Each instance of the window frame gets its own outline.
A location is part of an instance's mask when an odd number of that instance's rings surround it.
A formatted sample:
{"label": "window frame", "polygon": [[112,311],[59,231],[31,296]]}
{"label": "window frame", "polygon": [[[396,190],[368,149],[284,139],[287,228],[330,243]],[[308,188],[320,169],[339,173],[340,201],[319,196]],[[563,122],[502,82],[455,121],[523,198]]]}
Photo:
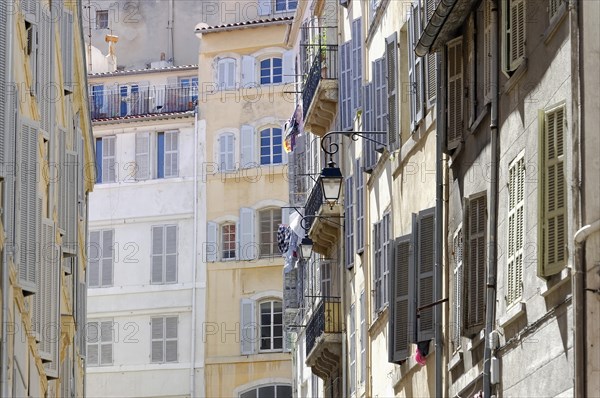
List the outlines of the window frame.
{"label": "window frame", "polygon": [[[274,11],[276,14],[279,13],[284,13],[294,11],[298,8],[297,7],[298,0],[274,0]],[[279,4],[284,3],[285,7],[284,9],[279,9],[277,8]],[[291,6],[293,3],[294,7],[292,8]]]}
{"label": "window frame", "polygon": [[[258,353],[279,352],[284,351],[284,339],[285,337],[283,319],[283,301],[275,298],[271,298],[259,301],[256,306],[258,313]],[[262,312],[262,307],[267,303],[270,307],[269,311],[270,321],[268,325],[263,325]],[[267,326],[270,330],[269,343],[269,348],[262,348],[263,337],[263,328]],[[281,317],[281,324],[276,323],[275,318],[278,313]],[[275,330],[277,326],[281,326],[281,334],[277,336]],[[276,341],[279,337],[281,340],[281,348],[276,348]],[[280,307],[280,313],[275,312],[275,303],[279,303]]]}
{"label": "window frame", "polygon": [[[281,212],[281,208],[273,207],[267,207],[269,208],[264,208],[257,211],[258,215],[257,219],[258,227],[258,237],[259,249],[258,258],[270,258],[275,257],[280,255],[277,243],[277,231],[282,221]],[[263,237],[268,233],[262,231],[263,218],[263,214],[266,214],[266,212],[270,212],[270,224],[273,229],[270,233],[272,237],[272,242],[264,242]],[[270,249],[268,254],[263,254],[263,248],[266,244],[270,245]],[[279,215],[279,221],[280,222],[276,223],[277,219],[277,215]]]}
{"label": "window frame", "polygon": [[[238,394],[238,398],[260,398],[259,393],[259,389],[267,387],[274,387],[275,391],[274,398],[287,398],[289,395],[285,395],[282,397],[278,396],[277,394],[278,387],[289,387],[291,393],[293,391],[291,384],[276,383],[271,384],[265,384],[253,387],[249,389],[243,391]],[[256,393],[253,395],[248,395],[254,392]],[[283,391],[282,394],[286,394]]]}
{"label": "window frame", "polygon": [[[219,237],[220,245],[219,256],[222,261],[231,261],[237,259],[237,223],[229,221],[219,224]],[[233,234],[231,232],[227,232],[228,237],[229,236],[233,235],[233,240],[227,241],[225,239],[225,227],[234,227]],[[225,257],[225,248],[226,244],[233,244],[233,250],[226,250],[229,252],[233,251],[233,256]]]}
{"label": "window frame", "polygon": [[[284,157],[283,138],[284,140],[283,129],[279,127],[265,127],[259,131],[258,137],[259,143],[259,162],[260,166],[264,166],[285,164]],[[269,140],[269,145],[263,147],[263,133],[268,132],[268,137],[264,137]],[[277,129],[279,132],[280,140],[280,144],[275,144],[275,139],[278,137],[275,133]],[[263,155],[263,148],[268,149],[269,153],[268,155]],[[276,163],[275,158],[276,156],[281,156],[281,161]],[[269,159],[267,163],[263,163],[263,157],[268,157]],[[280,153],[276,153],[276,148],[279,147]]]}
{"label": "window frame", "polygon": [[[179,316],[177,315],[163,315],[161,316],[152,316],[150,319],[150,364],[163,363],[179,363]],[[162,341],[162,361],[154,361],[152,355],[153,355],[152,348],[155,341]],[[152,336],[153,330],[153,321],[157,319],[162,319],[162,328],[163,338],[155,338]],[[176,318],[176,337],[167,337],[167,318]],[[173,342],[173,340],[176,344],[176,360],[167,361],[167,342]]]}
{"label": "window frame", "polygon": [[390,272],[388,254],[390,242],[391,213],[387,211],[380,220],[373,224],[373,240],[375,243],[373,253],[374,276],[373,281],[373,286],[375,287],[374,314],[376,318],[389,304],[389,291],[388,287],[389,281],[389,274]]}
{"label": "window frame", "polygon": [[[259,81],[260,85],[281,84],[283,83],[283,56],[272,55],[261,59],[258,63],[258,73]],[[278,60],[280,64],[279,66],[275,66],[275,61]],[[268,66],[263,66],[264,62],[268,62]],[[266,71],[267,75],[263,76],[263,71]],[[279,74],[275,74],[277,69],[279,69]],[[274,81],[278,77],[280,81]],[[264,78],[268,81],[263,81]]]}
{"label": "window frame", "polygon": [[95,17],[95,30],[102,30],[109,29],[109,10],[107,9],[104,9],[100,10],[96,10]]}

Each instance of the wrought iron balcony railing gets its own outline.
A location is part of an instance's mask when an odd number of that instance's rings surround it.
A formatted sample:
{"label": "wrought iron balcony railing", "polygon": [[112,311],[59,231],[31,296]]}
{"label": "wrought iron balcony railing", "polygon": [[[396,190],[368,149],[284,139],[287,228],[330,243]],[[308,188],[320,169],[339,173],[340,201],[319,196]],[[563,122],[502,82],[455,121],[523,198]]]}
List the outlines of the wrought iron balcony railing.
{"label": "wrought iron balcony railing", "polygon": [[340,299],[336,297],[323,297],[309,320],[306,331],[306,356],[308,357],[315,345],[318,337],[325,333],[342,333],[342,325],[341,306]]}
{"label": "wrought iron balcony railing", "polygon": [[198,100],[198,89],[197,85],[177,86],[152,86],[130,85],[114,85],[110,86],[94,85],[90,87],[90,107],[93,120],[133,116],[139,116],[189,111],[193,110]]}
{"label": "wrought iron balcony railing", "polygon": [[313,187],[308,198],[306,202],[304,211],[305,211],[304,217],[305,221],[305,227],[307,231],[311,228],[314,222],[318,212],[323,203],[323,198],[322,187],[320,183],[316,183]]}
{"label": "wrought iron balcony railing", "polygon": [[302,96],[304,116],[306,115],[321,80],[333,80],[338,78],[338,50],[337,45],[323,45],[317,50],[304,81],[304,86],[302,92]]}

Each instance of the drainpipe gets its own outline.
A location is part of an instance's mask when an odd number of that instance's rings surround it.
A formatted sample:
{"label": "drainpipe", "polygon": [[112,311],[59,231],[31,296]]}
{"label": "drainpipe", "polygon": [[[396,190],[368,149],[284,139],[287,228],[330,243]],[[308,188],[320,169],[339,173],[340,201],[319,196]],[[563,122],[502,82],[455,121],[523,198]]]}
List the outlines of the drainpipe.
{"label": "drainpipe", "polygon": [[490,192],[489,223],[488,264],[487,274],[486,305],[485,333],[486,339],[484,353],[484,367],[483,378],[484,398],[491,398],[491,382],[490,375],[492,348],[487,341],[487,337],[490,336],[494,327],[495,317],[496,289],[497,255],[497,219],[498,197],[498,116],[498,74],[499,70],[498,53],[498,0],[492,2],[491,19],[491,25],[492,37],[491,50],[492,54],[491,77],[491,91],[492,89],[490,130],[491,138],[491,169]]}
{"label": "drainpipe", "polygon": [[[1,396],[8,397],[8,329],[9,321],[8,317],[9,311],[9,290],[10,286],[9,277],[9,268],[8,263],[9,257],[5,246],[3,251],[2,272],[2,336],[0,369],[1,367],[0,378],[1,387],[0,390]],[[10,84],[13,80],[12,76],[13,48],[14,33],[13,24],[15,14],[12,9],[7,9],[7,20],[6,25],[10,29],[6,29],[7,39],[6,43],[7,49],[7,71],[6,82]],[[8,134],[13,134],[15,140],[14,143],[16,148],[16,140],[15,131],[9,131]],[[4,197],[4,203],[7,203],[7,191],[5,188]],[[18,101],[8,101],[9,106]],[[0,126],[4,130],[7,126]],[[16,108],[11,111],[16,113]],[[0,84],[5,84],[5,82],[0,82]],[[0,27],[1,30],[6,27]]]}
{"label": "drainpipe", "polygon": [[[443,230],[444,224],[443,220],[444,192],[444,151],[446,131],[445,113],[446,83],[445,84],[444,62],[446,55],[445,47],[437,56],[436,69],[436,78],[438,83],[436,95],[438,99],[436,106],[436,193],[435,216],[435,264],[436,264],[434,277],[435,289],[435,294],[434,301],[438,302],[442,299],[443,285]],[[442,305],[439,304],[434,307],[435,327],[435,397],[444,397],[443,378],[443,351],[444,347],[443,338],[443,318]]]}
{"label": "drainpipe", "polygon": [[193,255],[192,259],[193,263],[192,276],[192,311],[191,334],[191,350],[189,382],[190,384],[190,396],[195,398],[195,378],[196,338],[196,322],[197,278],[197,250],[198,228],[198,143],[198,126],[199,104],[195,106],[194,128],[194,207],[194,219],[193,242]]}

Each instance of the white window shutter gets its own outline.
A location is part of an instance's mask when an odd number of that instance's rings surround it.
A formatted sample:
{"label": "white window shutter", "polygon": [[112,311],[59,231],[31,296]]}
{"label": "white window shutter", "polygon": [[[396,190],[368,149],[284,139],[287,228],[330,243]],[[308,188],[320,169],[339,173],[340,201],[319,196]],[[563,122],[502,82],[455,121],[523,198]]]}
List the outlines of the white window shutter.
{"label": "white window shutter", "polygon": [[461,227],[456,233],[453,239],[453,248],[454,264],[455,266],[453,274],[453,286],[452,309],[453,314],[452,319],[452,334],[453,350],[456,350],[461,344],[462,329],[463,287],[464,282],[463,279],[463,231]]}
{"label": "white window shutter", "polygon": [[165,146],[164,151],[164,177],[178,177],[178,164],[179,166],[178,157],[178,148],[179,150],[178,141],[179,135],[178,131],[168,131],[164,133]]}
{"label": "white window shutter", "polygon": [[464,96],[463,91],[463,67],[462,44],[462,36],[448,43],[448,66],[447,64],[448,75],[447,102],[448,106],[447,115],[447,145],[448,149],[453,149],[457,147],[462,140],[462,131],[464,126],[463,121],[463,100]]}
{"label": "white window shutter", "polygon": [[250,299],[243,298],[241,301],[241,321],[240,334],[241,355],[249,355],[255,353],[258,340],[257,331],[257,323],[255,317],[255,301]]}
{"label": "white window shutter", "polygon": [[155,284],[159,284],[164,282],[163,276],[164,262],[164,226],[152,226],[152,238],[151,261],[151,283]]}
{"label": "white window shutter", "polygon": [[524,228],[524,180],[525,176],[524,159],[525,158],[521,157],[513,162],[509,168],[508,194],[509,198],[508,203],[507,265],[507,273],[506,304],[509,306],[515,303],[521,298],[522,294],[523,258]]}
{"label": "white window shutter", "polygon": [[226,75],[227,71],[226,60],[219,60],[217,64],[217,80],[219,85],[219,89],[226,88]]}
{"label": "white window shutter", "polygon": [[151,362],[164,362],[164,318],[162,317],[155,318],[151,318]]}
{"label": "white window shutter", "polygon": [[178,358],[178,317],[165,317],[165,362],[176,362]]}
{"label": "white window shutter", "polygon": [[61,34],[62,69],[63,71],[63,82],[65,90],[72,91],[73,77],[73,29],[74,19],[71,11],[63,8],[62,13],[62,17],[60,22]]}
{"label": "white window shutter", "polygon": [[[417,308],[422,307],[430,304],[434,302],[434,269],[435,233],[435,207],[419,212],[418,227],[417,264]],[[420,315],[417,321],[417,341],[425,341],[434,338],[434,307],[430,308],[420,311]]]}
{"label": "white window shutter", "polygon": [[251,87],[256,84],[256,76],[257,72],[256,67],[256,59],[253,57],[244,55],[241,60],[242,70],[242,85],[245,87]]}
{"label": "white window shutter", "polygon": [[272,3],[271,5],[272,0],[260,0],[258,4],[259,10],[259,16],[267,16],[271,15],[272,11]]}
{"label": "white window shutter", "polygon": [[236,71],[235,69],[236,63],[235,59],[229,59],[229,60],[226,65],[226,87],[231,89],[235,88],[236,82],[237,81],[236,76]]}
{"label": "white window shutter", "polygon": [[100,324],[100,365],[111,365],[113,362],[113,321],[102,321]]}
{"label": "white window shutter", "polygon": [[99,365],[99,358],[100,354],[99,350],[100,332],[100,322],[90,321],[85,329],[86,333],[83,340],[87,342],[86,357],[86,364],[95,366]]}
{"label": "white window shutter", "polygon": [[168,225],[164,227],[165,235],[165,283],[173,283],[177,282],[177,275],[178,253],[178,230],[176,225]]}
{"label": "white window shutter", "polygon": [[217,261],[219,250],[220,245],[218,241],[218,225],[213,222],[207,222],[207,237],[205,247],[206,262],[213,262]]}
{"label": "white window shutter", "polygon": [[288,50],[283,53],[282,64],[283,62],[283,83],[292,83],[296,81],[295,70],[296,70],[295,65],[295,54],[294,50]]}
{"label": "white window shutter", "polygon": [[256,138],[255,131],[253,127],[249,125],[243,125],[241,128],[240,151],[241,155],[240,158],[240,162],[241,168],[247,168],[256,167],[257,163],[255,158],[255,154]]}
{"label": "white window shutter", "polygon": [[102,137],[102,182],[107,183],[116,182],[115,154],[116,147],[116,137],[112,136],[113,137]]}
{"label": "white window shutter", "polygon": [[240,208],[240,249],[240,260],[252,260],[256,258],[257,254],[257,243],[255,237],[255,213],[253,209],[249,208]]}
{"label": "white window shutter", "polygon": [[135,137],[135,159],[136,180],[145,180],[150,178],[150,133],[138,133]]}
{"label": "white window shutter", "polygon": [[88,258],[88,268],[87,272],[88,276],[88,282],[90,287],[100,287],[100,259],[102,251],[100,244],[100,231],[90,231],[89,235]]}
{"label": "white window shutter", "polygon": [[113,285],[113,266],[114,256],[113,252],[114,230],[103,230],[102,233],[102,258],[101,279],[101,283],[104,287]]}
{"label": "white window shutter", "polygon": [[282,212],[281,214],[282,224],[287,226],[288,224],[289,226],[289,221],[290,213],[292,209],[288,207],[282,207],[281,212]]}

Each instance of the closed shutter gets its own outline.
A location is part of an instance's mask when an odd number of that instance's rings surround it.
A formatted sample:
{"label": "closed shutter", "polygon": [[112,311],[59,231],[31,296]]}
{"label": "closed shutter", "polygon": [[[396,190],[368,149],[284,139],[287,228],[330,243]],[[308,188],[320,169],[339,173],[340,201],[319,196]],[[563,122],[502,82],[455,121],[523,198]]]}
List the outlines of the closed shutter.
{"label": "closed shutter", "polygon": [[[1,105],[0,113],[6,112],[0,115],[0,123],[7,123],[6,134],[1,134],[0,142],[4,142],[3,155],[3,162],[14,166],[2,168],[5,181],[4,186],[6,192],[5,201],[3,205],[3,223],[6,235],[4,247],[5,254],[14,255],[16,235],[15,218],[15,211],[17,207],[15,193],[16,169],[15,165],[17,130],[18,123],[17,119],[18,93],[13,93],[15,94],[6,98],[6,102]],[[13,257],[13,261],[18,264],[18,260]],[[8,120],[1,121],[6,116]]]}
{"label": "closed shutter", "polygon": [[294,83],[296,80],[296,66],[295,62],[296,56],[295,51],[291,50],[288,50],[283,53],[283,57],[282,61],[283,65],[283,83]]}
{"label": "closed shutter", "polygon": [[150,178],[150,133],[138,133],[135,137],[135,162],[136,180],[146,180]]}
{"label": "closed shutter", "polygon": [[241,355],[247,355],[253,354],[256,352],[257,334],[257,323],[255,319],[255,300],[245,299],[241,299],[241,326],[240,330],[241,336],[240,335]]}
{"label": "closed shutter", "polygon": [[409,31],[409,44],[408,48],[409,66],[409,79],[411,90],[410,98],[411,110],[411,127],[413,130],[423,117],[423,92],[424,88],[423,81],[423,71],[422,58],[416,56],[414,49],[419,39],[421,31],[421,16],[420,1],[411,7],[408,23]]}
{"label": "closed shutter", "polygon": [[258,6],[258,12],[260,16],[267,16],[271,15],[272,11],[272,6],[271,4],[272,0],[260,0]]}
{"label": "closed shutter", "polygon": [[[7,21],[7,7],[0,7],[0,82],[7,82],[7,69],[6,65],[8,60],[7,41],[8,28]],[[12,102],[12,98],[7,95],[7,84],[0,84],[0,128],[4,130],[7,126],[9,116],[13,110],[11,109]],[[0,134],[0,164],[5,165],[5,147],[6,143],[4,134]],[[0,171],[1,175],[5,176],[5,166]],[[9,134],[13,131],[8,130]],[[11,94],[12,97],[17,94]]]}
{"label": "closed shutter", "polygon": [[242,74],[241,78],[242,78],[241,82],[243,87],[248,88],[252,87],[257,84],[256,81],[256,61],[255,57],[243,55],[241,61]]}
{"label": "closed shutter", "polygon": [[492,60],[492,0],[483,0],[484,30],[483,35],[484,39],[483,58],[483,79],[484,99],[484,103],[488,103],[492,98],[491,78]]}
{"label": "closed shutter", "polygon": [[356,197],[355,201],[356,211],[356,251],[361,254],[364,251],[365,241],[365,194],[364,175],[361,166],[361,160],[356,158],[355,165],[355,174]]}
{"label": "closed shutter", "polygon": [[96,321],[90,321],[87,325],[85,329],[86,333],[84,337],[83,341],[87,342],[87,349],[86,364],[89,366],[99,366],[99,358],[100,354],[99,350],[100,332],[100,323]]}
{"label": "closed shutter", "polygon": [[56,267],[54,225],[52,220],[43,218],[41,228],[41,242],[39,255],[40,259],[40,277],[38,281],[38,290],[34,298],[36,321],[40,323],[36,327],[40,335],[40,341],[38,346],[40,351],[40,356],[46,361],[56,361],[55,356],[59,350],[54,344],[57,340],[56,328],[58,328],[58,304],[60,301],[58,286],[60,273]]}
{"label": "closed shutter", "polygon": [[78,285],[78,301],[80,302],[79,307],[80,312],[77,317],[77,324],[80,343],[79,350],[80,348],[80,355],[85,358],[87,354],[87,346],[86,342],[87,340],[86,331],[85,327],[87,323],[87,286],[85,282],[80,282]]}
{"label": "closed shutter", "polygon": [[448,90],[447,105],[448,109],[447,113],[448,117],[447,126],[448,133],[447,145],[448,149],[453,149],[457,147],[462,140],[463,120],[463,73],[462,50],[462,36],[448,43]]}
{"label": "closed shutter", "polygon": [[[375,125],[374,91],[374,82],[371,82],[363,87],[364,96],[363,105],[364,103],[363,124],[363,131],[368,132],[376,130]],[[375,150],[375,142],[364,138],[362,140],[363,162],[364,172],[371,173],[377,162],[377,153]],[[373,62],[373,70],[375,65]]]}
{"label": "closed shutter", "polygon": [[355,110],[362,108],[362,97],[361,92],[363,76],[362,69],[362,45],[363,41],[362,32],[362,18],[358,18],[352,22],[352,64],[353,62],[352,71],[352,98],[353,100],[352,109]]}
{"label": "closed shutter", "polygon": [[[417,307],[419,308],[433,303],[435,299],[434,288],[434,276],[435,228],[435,207],[419,212],[418,226],[417,265],[417,285],[418,289],[417,298]],[[419,311],[417,322],[417,341],[425,341],[434,338],[434,307]]]}
{"label": "closed shutter", "polygon": [[177,282],[177,275],[178,253],[178,230],[176,225],[169,225],[165,227],[165,283],[173,283]]}
{"label": "closed shutter", "polygon": [[340,97],[339,101],[340,107],[340,122],[342,130],[352,130],[352,90],[351,80],[352,72],[351,51],[352,41],[348,42],[344,43],[340,46],[340,70],[339,93]]}
{"label": "closed shutter", "polygon": [[564,141],[566,121],[565,116],[565,107],[561,107],[551,110],[539,116],[544,126],[540,129],[541,135],[540,139],[541,169],[542,174],[540,192],[542,197],[540,201],[542,230],[540,234],[542,238],[542,252],[539,271],[541,276],[549,276],[558,273],[566,266],[567,260],[567,187],[564,166]]}
{"label": "closed shutter", "polygon": [[79,203],[77,189],[78,177],[80,166],[78,159],[78,155],[76,152],[68,151],[66,153],[65,173],[66,181],[66,195],[63,199],[63,202],[67,205],[63,207],[66,213],[66,223],[65,227],[66,237],[64,246],[64,250],[73,255],[77,254],[78,230],[78,203]]}
{"label": "closed shutter", "polygon": [[481,195],[467,201],[467,219],[464,225],[464,229],[468,231],[467,246],[465,251],[467,258],[465,300],[465,331],[468,335],[472,335],[477,332],[483,326],[485,313],[485,275],[486,265],[485,261],[486,257],[486,216],[487,208],[485,195]]}
{"label": "closed shutter", "polygon": [[164,275],[163,275],[165,266],[164,247],[165,245],[164,226],[152,226],[152,240],[151,263],[151,283],[155,284],[159,284],[164,283]]}
{"label": "closed shutter", "polygon": [[158,317],[156,318],[151,318],[151,362],[156,363],[160,363],[164,362],[164,317]]}
{"label": "closed shutter", "polygon": [[354,207],[353,176],[349,176],[345,182],[344,198],[345,216],[344,224],[345,248],[345,264],[347,269],[351,269],[354,264],[354,254],[355,256],[354,247]]}
{"label": "closed shutter", "polygon": [[386,39],[386,69],[387,91],[388,113],[388,146],[390,151],[394,150],[400,147],[400,141],[398,123],[399,118],[398,111],[398,101],[397,88],[398,84],[397,63],[397,33],[395,33]]}
{"label": "closed shutter", "polygon": [[[385,62],[385,58],[380,58],[374,61],[374,73],[375,91],[374,95],[375,121],[375,130],[380,131],[387,132],[389,127],[387,122],[388,110],[388,101],[387,84],[385,76],[385,70],[386,66]],[[383,146],[376,143],[376,148],[379,152],[383,150]],[[383,142],[387,142],[387,139],[384,139]]]}
{"label": "closed shutter", "polygon": [[99,349],[100,353],[100,365],[112,365],[113,361],[113,322],[114,321],[110,320],[100,322],[100,345]]}
{"label": "closed shutter", "polygon": [[90,231],[89,236],[89,241],[87,257],[88,259],[88,266],[87,270],[88,276],[88,281],[89,287],[100,287],[100,262],[102,250],[100,244],[100,237],[101,231]]}
{"label": "closed shutter", "polygon": [[257,243],[255,237],[255,213],[253,209],[249,208],[240,208],[240,260],[252,260],[256,258],[257,254]]}
{"label": "closed shutter", "polygon": [[426,82],[426,88],[427,90],[426,95],[427,103],[429,107],[433,107],[437,93],[437,78],[436,74],[437,58],[437,53],[433,54],[427,54],[425,58],[426,58],[426,76],[425,74]]}
{"label": "closed shutter", "polygon": [[356,389],[356,329],[356,325],[355,304],[353,303],[350,307],[349,312],[350,322],[348,334],[349,335],[350,357],[349,375],[350,379],[350,392],[352,396]]}
{"label": "closed shutter", "polygon": [[39,174],[38,165],[38,131],[36,127],[23,120],[21,127],[20,150],[19,154],[21,170],[19,174],[19,197],[20,201],[19,238],[19,281],[23,291],[34,293],[37,289],[38,271],[36,253],[37,253],[38,229],[41,209],[38,209],[38,196],[37,183]]}
{"label": "closed shutter", "polygon": [[114,242],[114,230],[103,230],[102,233],[102,254],[101,277],[101,283],[103,287],[108,287],[113,285],[113,280]]}
{"label": "closed shutter", "polygon": [[255,131],[253,127],[249,125],[243,125],[241,128],[241,135],[240,162],[241,168],[249,168],[258,166],[255,158],[255,154],[256,138]]}
{"label": "closed shutter", "polygon": [[73,76],[73,28],[74,22],[73,13],[69,10],[63,8],[61,22],[61,50],[62,60],[63,82],[64,91],[72,92]]}
{"label": "closed shutter", "polygon": [[509,0],[509,17],[507,33],[507,41],[509,46],[508,59],[508,67],[510,71],[514,71],[520,64],[525,57],[526,24],[525,13],[526,6],[524,0]]}
{"label": "closed shutter", "polygon": [[116,144],[116,137],[112,136],[113,137],[103,137],[102,140],[102,182],[107,183],[116,182],[115,152],[116,150],[115,146]]}
{"label": "closed shutter", "polygon": [[218,225],[213,222],[207,222],[207,238],[205,248],[206,262],[212,262],[217,261],[219,249],[218,236],[217,238],[218,230]]}
{"label": "closed shutter", "polygon": [[178,150],[179,148],[178,143],[179,133],[176,131],[169,131],[164,133],[165,141],[164,168],[164,177],[178,177],[178,164],[179,166],[178,157]]}
{"label": "closed shutter", "polygon": [[462,328],[463,320],[462,316],[463,294],[463,286],[464,282],[463,277],[463,235],[462,228],[460,228],[455,235],[453,239],[453,244],[454,262],[455,266],[453,274],[453,287],[452,308],[453,314],[452,321],[452,334],[453,350],[456,351],[461,344]]}
{"label": "closed shutter", "polygon": [[506,297],[508,306],[516,302],[521,298],[522,292],[523,260],[524,224],[524,179],[525,175],[524,158],[520,157],[509,166],[508,207],[507,266],[507,292]]}
{"label": "closed shutter", "polygon": [[465,87],[468,87],[468,91],[465,95],[468,99],[468,103],[464,112],[469,116],[464,118],[467,122],[464,128],[471,126],[476,117],[476,80],[475,67],[476,69],[475,60],[475,29],[473,16],[469,16],[467,24],[466,41],[466,53],[467,61],[465,66],[466,70],[466,77],[467,81]]}
{"label": "closed shutter", "polygon": [[40,7],[39,32],[38,37],[40,53],[40,58],[37,65],[39,69],[39,92],[36,98],[38,103],[40,114],[40,129],[50,134],[53,129],[52,112],[55,101],[51,100],[53,93],[54,84],[53,73],[55,63],[53,57],[54,42],[53,19],[48,8],[44,6]]}
{"label": "closed shutter", "polygon": [[230,133],[221,134],[218,139],[218,153],[217,157],[219,162],[219,169],[221,172],[230,171],[234,170],[235,166],[235,158],[234,139],[234,135]]}
{"label": "closed shutter", "polygon": [[165,362],[177,362],[178,358],[178,317],[165,317]]}
{"label": "closed shutter", "polygon": [[398,363],[404,360],[408,357],[410,344],[412,343],[412,327],[414,319],[414,304],[411,300],[414,283],[410,282],[414,280],[414,248],[413,235],[411,234],[395,239],[393,244],[392,257],[390,262],[391,266],[391,282],[390,291],[392,299],[389,327],[389,345],[388,358],[389,362]]}

